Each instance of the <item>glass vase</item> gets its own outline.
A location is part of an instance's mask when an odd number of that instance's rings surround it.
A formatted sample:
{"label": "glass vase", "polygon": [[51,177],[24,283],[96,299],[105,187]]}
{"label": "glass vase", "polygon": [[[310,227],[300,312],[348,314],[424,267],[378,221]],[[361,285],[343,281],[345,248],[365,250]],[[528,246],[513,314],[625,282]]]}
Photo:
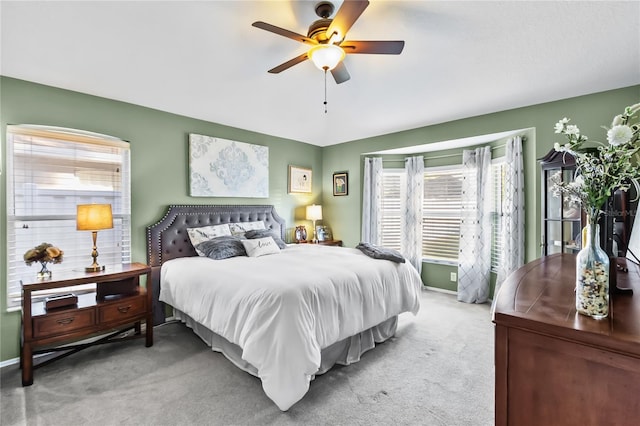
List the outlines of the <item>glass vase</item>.
{"label": "glass vase", "polygon": [[576,260],[576,309],[578,313],[597,319],[603,319],[608,316],[609,308],[609,258],[605,251],[601,249],[599,239],[599,225],[593,221],[588,221],[586,228],[586,241],[583,247],[577,255]]}
{"label": "glass vase", "polygon": [[39,279],[46,279],[51,278],[52,274],[52,273],[47,267],[47,262],[41,262],[41,270],[38,272],[37,277]]}

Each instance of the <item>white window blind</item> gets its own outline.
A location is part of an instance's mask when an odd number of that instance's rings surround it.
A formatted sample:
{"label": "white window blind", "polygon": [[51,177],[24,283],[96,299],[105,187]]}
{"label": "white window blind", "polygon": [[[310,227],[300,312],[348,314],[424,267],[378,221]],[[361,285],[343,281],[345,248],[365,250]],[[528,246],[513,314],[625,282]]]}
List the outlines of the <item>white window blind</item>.
{"label": "white window blind", "polygon": [[462,165],[426,168],[424,176],[423,227],[422,251],[425,259],[438,262],[457,262],[459,246],[462,178]]}
{"label": "white window blind", "polygon": [[379,233],[381,236],[381,245],[385,247],[400,251],[402,243],[402,211],[406,197],[406,174],[404,169],[385,169],[383,172],[383,182],[380,219],[382,228]]}
{"label": "white window blind", "polygon": [[[425,168],[424,179],[423,224],[422,254],[425,261],[440,263],[457,263],[459,251],[460,225],[460,216],[462,201],[462,178],[463,170],[461,165]],[[404,169],[383,169],[383,187],[381,221],[381,245],[401,251],[402,236],[402,212],[405,201],[406,174]],[[492,271],[497,273],[497,268],[500,263],[502,202],[504,194],[504,157],[492,161],[492,176],[493,180],[492,195]]]}
{"label": "white window blind", "polygon": [[7,305],[9,309],[19,306],[21,297],[20,279],[24,277],[33,279],[41,266],[34,264],[27,266],[22,258],[26,251],[46,241],[64,251],[62,263],[49,266],[54,278],[57,271],[68,270],[82,270],[92,263],[91,253],[92,243],[90,232],[76,230],[76,204],[112,204],[114,228],[98,232],[97,243],[99,255],[98,260],[100,265],[118,264],[131,261],[130,201],[130,152],[128,143],[113,137],[68,129],[24,125],[7,127],[7,224],[8,266]]}
{"label": "white window blind", "polygon": [[503,212],[502,205],[504,198],[504,177],[505,167],[504,158],[493,160],[491,164],[493,197],[492,202],[493,207],[492,216],[492,240],[491,263],[491,271],[497,274],[501,260],[502,242],[501,236],[502,234],[502,225],[501,221]]}

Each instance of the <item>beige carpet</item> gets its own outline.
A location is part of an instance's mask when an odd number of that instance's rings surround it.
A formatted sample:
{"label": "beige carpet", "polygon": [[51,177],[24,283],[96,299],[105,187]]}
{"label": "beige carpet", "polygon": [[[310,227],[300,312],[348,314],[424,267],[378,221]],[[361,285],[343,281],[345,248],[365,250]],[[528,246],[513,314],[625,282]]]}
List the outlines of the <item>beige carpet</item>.
{"label": "beige carpet", "polygon": [[171,323],[155,328],[155,346],[145,349],[143,339],[91,348],[36,370],[34,385],[23,388],[20,384],[20,372],[17,366],[3,367],[0,378],[1,397],[0,424],[5,425],[143,425],[286,425],[301,424],[334,425],[396,424],[405,425],[493,425],[494,417],[493,325],[490,320],[489,305],[470,305],[457,302],[455,296],[424,290],[420,314],[403,314],[395,337],[366,353],[360,362],[346,367],[338,366],[312,381],[309,393],[287,412],[281,412],[264,394],[259,380],[235,367],[221,355],[213,352],[183,324]]}

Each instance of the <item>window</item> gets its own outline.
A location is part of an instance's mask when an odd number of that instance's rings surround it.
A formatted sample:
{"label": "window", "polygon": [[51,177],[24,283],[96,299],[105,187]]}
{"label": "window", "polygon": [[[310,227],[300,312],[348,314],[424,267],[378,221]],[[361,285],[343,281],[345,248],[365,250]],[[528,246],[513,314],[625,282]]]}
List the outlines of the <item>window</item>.
{"label": "window", "polygon": [[404,169],[387,169],[383,170],[382,187],[381,212],[380,216],[381,230],[380,234],[382,246],[400,251],[402,250],[402,210],[406,196],[406,174]]}
{"label": "window", "polygon": [[422,226],[423,235],[422,246],[423,256],[426,260],[438,262],[457,263],[459,247],[462,176],[462,165],[426,168],[424,176],[423,227]]}
{"label": "window", "polygon": [[[462,182],[463,169],[461,165],[426,168],[424,176],[423,227],[422,254],[423,261],[454,264],[458,263]],[[405,198],[406,175],[404,169],[383,169],[383,176],[381,232],[381,245],[402,251],[402,212]],[[492,271],[496,272],[500,261],[502,200],[504,188],[504,159],[497,159],[492,162],[492,175],[493,179],[492,192]]]}
{"label": "window", "polygon": [[23,253],[45,241],[59,247],[64,253],[62,263],[50,266],[55,278],[56,271],[82,269],[91,264],[91,232],[76,231],[76,204],[112,204],[114,228],[98,232],[99,263],[103,265],[118,264],[130,261],[130,155],[128,143],[113,137],[74,130],[37,126],[7,126],[7,226],[8,266],[7,305],[9,309],[19,307],[21,298],[20,281],[22,277],[36,277],[39,267],[35,265],[28,266],[24,263]]}
{"label": "window", "polygon": [[505,158],[493,159],[491,167],[493,196],[492,203],[493,207],[492,216],[492,248],[491,271],[497,274],[501,260],[502,240],[501,238],[502,234],[502,204],[504,199],[505,173]]}

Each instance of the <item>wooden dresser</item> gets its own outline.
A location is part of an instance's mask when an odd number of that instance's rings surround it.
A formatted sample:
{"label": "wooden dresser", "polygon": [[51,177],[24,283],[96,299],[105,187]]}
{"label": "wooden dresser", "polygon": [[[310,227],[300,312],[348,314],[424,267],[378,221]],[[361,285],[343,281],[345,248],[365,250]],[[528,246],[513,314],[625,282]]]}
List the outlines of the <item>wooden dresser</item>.
{"label": "wooden dresser", "polygon": [[640,425],[640,268],[628,261],[628,273],[617,272],[619,287],[632,287],[634,294],[614,294],[611,301],[609,318],[598,321],[578,314],[575,309],[574,283],[575,279],[575,254],[555,254],[528,263],[510,276],[504,283],[499,293],[494,312],[495,334],[495,412],[497,426],[556,425]]}

